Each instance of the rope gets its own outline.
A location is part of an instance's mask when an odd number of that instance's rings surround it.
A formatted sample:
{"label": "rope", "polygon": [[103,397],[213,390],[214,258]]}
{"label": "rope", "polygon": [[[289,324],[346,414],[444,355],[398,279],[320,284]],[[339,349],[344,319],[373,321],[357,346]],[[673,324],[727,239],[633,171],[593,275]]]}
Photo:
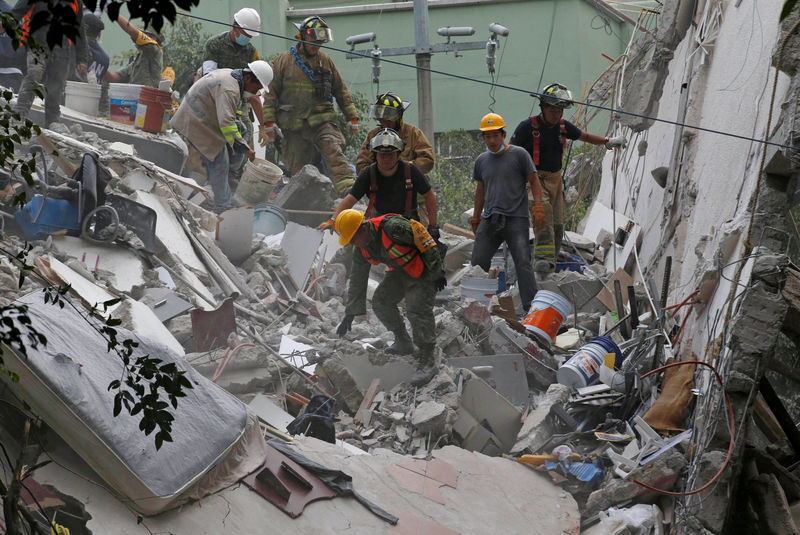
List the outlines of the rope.
{"label": "rope", "polygon": [[[617,108],[604,106],[586,102],[572,101],[578,104],[596,109],[681,127],[758,143],[796,151],[800,151],[800,147],[794,146],[713,129],[627,111]],[[381,57],[381,61],[400,66],[471,82],[492,86],[516,92],[525,93],[537,98],[545,96],[538,92],[456,74],[427,67],[423,67]],[[341,49],[324,44],[319,47],[342,53],[349,54],[368,59],[372,59],[369,54]],[[178,13],[179,15],[206,22],[230,27],[230,23],[223,23],[215,20],[186,13]],[[298,39],[260,30],[253,31],[264,35],[298,43],[303,41]]]}

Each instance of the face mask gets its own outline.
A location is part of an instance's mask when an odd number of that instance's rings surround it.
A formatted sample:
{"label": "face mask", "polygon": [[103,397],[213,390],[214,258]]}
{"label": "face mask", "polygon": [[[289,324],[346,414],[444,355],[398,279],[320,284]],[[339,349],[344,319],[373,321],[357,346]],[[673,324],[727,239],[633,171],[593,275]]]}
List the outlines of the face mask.
{"label": "face mask", "polygon": [[240,34],[240,35],[236,37],[235,41],[238,45],[243,46],[245,46],[250,42],[251,38],[244,35],[245,34]]}
{"label": "face mask", "polygon": [[243,98],[246,100],[248,100],[253,97],[257,95],[256,94],[246,91],[244,91],[243,94]]}
{"label": "face mask", "polygon": [[504,142],[497,151],[490,151],[492,150],[487,147],[487,151],[488,151],[494,154],[499,154],[506,150],[507,148],[507,146]]}

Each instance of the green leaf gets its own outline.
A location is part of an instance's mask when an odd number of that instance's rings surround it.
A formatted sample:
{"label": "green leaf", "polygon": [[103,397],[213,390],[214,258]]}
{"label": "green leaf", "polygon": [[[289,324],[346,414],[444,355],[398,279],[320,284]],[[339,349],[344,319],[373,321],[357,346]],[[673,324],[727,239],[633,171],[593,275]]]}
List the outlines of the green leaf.
{"label": "green leaf", "polygon": [[779,19],[780,22],[787,18],[795,6],[798,0],[786,0],[780,14]]}

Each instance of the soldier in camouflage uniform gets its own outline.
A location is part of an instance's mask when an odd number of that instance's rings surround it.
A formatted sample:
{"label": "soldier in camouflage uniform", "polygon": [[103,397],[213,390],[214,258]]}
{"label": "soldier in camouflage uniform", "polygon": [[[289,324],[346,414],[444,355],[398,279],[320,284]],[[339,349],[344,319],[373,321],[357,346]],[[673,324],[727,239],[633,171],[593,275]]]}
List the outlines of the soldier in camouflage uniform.
{"label": "soldier in camouflage uniform", "polygon": [[348,90],[331,58],[318,49],[321,44],[331,40],[331,31],[319,16],[307,17],[298,27],[300,43],[279,55],[273,62],[274,78],[264,102],[265,133],[268,139],[274,138],[276,131],[275,122],[283,133],[282,159],[293,175],[305,165],[313,162],[316,148],[324,159],[339,194],[344,195],[354,183],[354,173],[344,156],[345,139],[336,124],[337,116],[333,106],[334,98],[350,125],[351,132],[356,132],[358,128],[357,112]]}
{"label": "soldier in camouflage uniform", "polygon": [[[259,53],[250,41],[260,27],[260,17],[254,8],[243,8],[235,14],[231,30],[219,34],[208,39],[204,46],[202,70],[203,75],[220,68],[234,69],[240,69],[245,67],[250,63],[259,59]],[[250,107],[261,125],[263,118],[262,102],[259,96],[255,95],[244,101],[238,112],[238,116],[246,131],[244,138],[252,148],[253,131],[253,122],[250,115]],[[239,178],[243,170],[244,161],[241,168],[232,172],[231,176],[234,180]]]}
{"label": "soldier in camouflage uniform", "polygon": [[[421,386],[429,382],[438,372],[435,362],[434,349],[436,336],[433,309],[436,293],[446,286],[443,261],[437,246],[421,224],[394,214],[384,215],[364,221],[363,212],[347,208],[336,217],[335,227],[341,246],[351,243],[359,249],[353,254],[361,254],[372,264],[384,263],[389,267],[383,280],[375,290],[372,301],[373,310],[383,325],[395,334],[395,343],[387,351],[407,354],[413,352],[414,348],[397,305],[404,299],[407,318],[411,324],[414,342],[419,348],[416,355],[417,368],[409,383],[415,386]],[[337,332],[344,334],[350,329],[354,316],[346,314]]]}
{"label": "soldier in camouflage uniform", "polygon": [[117,20],[118,25],[127,33],[136,46],[137,53],[133,60],[119,71],[115,72],[107,71],[106,78],[109,83],[139,84],[151,87],[157,88],[160,82],[163,69],[163,54],[160,35],[153,32],[140,30],[119,14]]}

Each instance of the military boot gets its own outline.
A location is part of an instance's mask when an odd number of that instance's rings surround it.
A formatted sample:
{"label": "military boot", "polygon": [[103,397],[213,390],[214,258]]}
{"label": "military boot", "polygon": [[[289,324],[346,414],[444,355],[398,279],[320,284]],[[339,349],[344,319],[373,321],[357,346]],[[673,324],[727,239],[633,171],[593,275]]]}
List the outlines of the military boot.
{"label": "military boot", "polygon": [[393,331],[395,339],[393,344],[386,349],[386,352],[395,355],[405,355],[413,353],[415,348],[413,343],[405,327]]}
{"label": "military boot", "polygon": [[439,370],[435,363],[434,354],[434,344],[424,344],[420,349],[417,359],[417,369],[409,380],[409,382],[412,386],[419,387],[426,385],[429,382],[437,375]]}

